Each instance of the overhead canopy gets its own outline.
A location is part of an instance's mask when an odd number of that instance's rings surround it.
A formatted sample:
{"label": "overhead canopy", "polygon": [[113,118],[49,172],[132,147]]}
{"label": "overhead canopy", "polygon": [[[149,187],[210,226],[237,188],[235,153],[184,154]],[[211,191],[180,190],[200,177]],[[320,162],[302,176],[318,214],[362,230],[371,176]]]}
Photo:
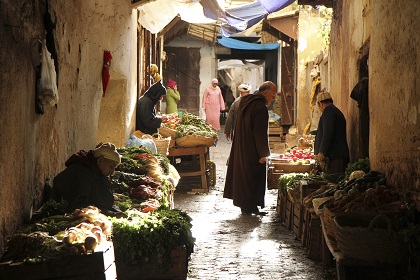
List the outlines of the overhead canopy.
{"label": "overhead canopy", "polygon": [[178,0],[156,0],[142,4],[136,3],[139,13],[139,23],[153,34],[158,33],[176,17],[179,16],[183,21],[194,24],[206,24],[218,22],[222,22],[220,30],[223,36],[228,37],[234,34],[242,32],[250,29],[273,12],[280,10],[295,2],[295,0],[258,0],[247,4],[224,10],[219,4],[218,0],[202,0],[198,1],[186,0],[182,1]]}
{"label": "overhead canopy", "polygon": [[[296,0],[280,0],[276,1],[270,0],[258,0],[248,4],[243,5],[233,8],[226,9],[226,19],[227,23],[221,25],[221,31],[223,36],[228,37],[235,33],[238,33],[250,28],[265,18],[271,13],[278,11],[292,4]],[[204,13],[206,14],[206,10]]]}
{"label": "overhead canopy", "polygon": [[295,40],[297,40],[297,35],[298,17],[295,12],[290,13],[290,14],[279,17],[268,19],[267,22],[273,27],[279,31],[294,39]]}
{"label": "overhead canopy", "polygon": [[265,50],[265,51],[278,49],[280,45],[279,43],[261,44],[250,43],[230,38],[225,37],[221,37],[223,38],[218,39],[219,44],[225,47],[233,49],[246,50],[257,50],[262,51],[260,50]]}

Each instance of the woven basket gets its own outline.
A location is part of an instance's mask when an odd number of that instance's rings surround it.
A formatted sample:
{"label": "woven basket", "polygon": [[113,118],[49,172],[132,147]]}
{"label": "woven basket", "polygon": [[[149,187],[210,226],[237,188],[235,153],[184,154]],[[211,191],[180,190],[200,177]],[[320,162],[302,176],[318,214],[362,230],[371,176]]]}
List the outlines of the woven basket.
{"label": "woven basket", "polygon": [[382,214],[376,215],[369,213],[362,213],[346,213],[336,216],[334,219],[337,229],[336,236],[337,245],[345,257],[380,264],[386,263],[393,264],[399,264],[408,252],[408,244],[401,239],[392,228],[392,222],[390,218]]}
{"label": "woven basket", "polygon": [[140,130],[137,130],[133,132],[133,135],[136,136],[136,137],[141,139],[145,133],[141,132]]}
{"label": "woven basket", "polygon": [[157,152],[164,155],[168,155],[169,151],[168,151],[171,139],[170,137],[164,138],[160,135],[160,134],[156,133],[152,135],[150,135],[146,134],[141,137],[144,139],[152,139],[156,146]]}
{"label": "woven basket", "polygon": [[158,133],[163,137],[172,137],[170,138],[175,139],[177,138],[177,134],[176,130],[174,130],[164,125],[158,129]]}
{"label": "woven basket", "polygon": [[322,226],[326,235],[334,239],[335,240],[336,239],[337,227],[337,226],[334,220],[335,216],[337,216],[337,213],[332,212],[329,208],[325,206],[324,209],[324,210],[320,215]]}
{"label": "woven basket", "polygon": [[214,138],[206,137],[199,135],[188,135],[182,137],[175,140],[176,141],[176,145],[182,147],[188,147],[205,146],[209,147],[213,146],[215,142]]}

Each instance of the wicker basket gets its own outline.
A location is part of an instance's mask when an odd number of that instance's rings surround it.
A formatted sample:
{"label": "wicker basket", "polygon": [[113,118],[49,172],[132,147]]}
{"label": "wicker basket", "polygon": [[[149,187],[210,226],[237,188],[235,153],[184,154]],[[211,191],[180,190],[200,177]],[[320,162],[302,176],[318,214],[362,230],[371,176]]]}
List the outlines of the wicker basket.
{"label": "wicker basket", "polygon": [[146,134],[140,131],[141,130],[137,130],[133,132],[133,135],[140,139],[144,136],[142,135],[144,135]]}
{"label": "wicker basket", "polygon": [[209,147],[213,146],[215,142],[214,138],[206,137],[199,135],[189,135],[176,139],[176,145],[182,147],[188,147],[205,146]]}
{"label": "wicker basket", "polygon": [[171,139],[170,137],[164,138],[160,135],[160,134],[156,133],[152,135],[150,135],[146,134],[142,136],[142,139],[152,139],[156,146],[157,152],[164,155],[168,155],[169,151],[168,151]]}
{"label": "wicker basket", "polygon": [[392,228],[392,222],[390,218],[382,214],[376,215],[369,213],[362,213],[347,213],[336,216],[334,219],[337,229],[336,236],[337,245],[346,258],[362,260],[368,262],[381,264],[385,263],[392,264],[399,264],[408,252],[408,244],[401,239]]}
{"label": "wicker basket", "polygon": [[324,210],[320,215],[322,226],[326,235],[334,239],[335,240],[336,239],[337,227],[337,226],[334,220],[335,216],[337,216],[337,213],[332,212],[329,208],[325,206],[324,209]]}
{"label": "wicker basket", "polygon": [[158,129],[158,133],[163,137],[171,137],[172,139],[176,139],[178,135],[177,134],[176,130],[174,130],[164,125]]}

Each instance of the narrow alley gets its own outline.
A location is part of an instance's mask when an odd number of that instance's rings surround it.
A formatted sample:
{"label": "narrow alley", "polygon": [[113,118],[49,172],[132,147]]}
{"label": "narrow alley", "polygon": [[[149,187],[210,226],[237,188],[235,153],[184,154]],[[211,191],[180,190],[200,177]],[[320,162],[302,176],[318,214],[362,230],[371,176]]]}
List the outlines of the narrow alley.
{"label": "narrow alley", "polygon": [[182,179],[175,193],[175,208],[185,210],[193,219],[192,233],[196,239],[195,247],[188,266],[188,279],[238,279],[242,280],[273,279],[335,279],[335,266],[327,267],[321,263],[308,259],[306,250],[288,229],[278,221],[276,211],[277,190],[266,190],[266,206],[264,210],[268,212],[267,216],[242,215],[239,208],[233,206],[232,201],[223,198],[224,179],[226,171],[226,160],[230,150],[231,142],[227,141],[223,133],[219,132],[219,141],[216,147],[210,148],[210,160],[216,164],[216,185],[210,189],[209,194],[195,193],[190,191],[193,186],[184,184]]}

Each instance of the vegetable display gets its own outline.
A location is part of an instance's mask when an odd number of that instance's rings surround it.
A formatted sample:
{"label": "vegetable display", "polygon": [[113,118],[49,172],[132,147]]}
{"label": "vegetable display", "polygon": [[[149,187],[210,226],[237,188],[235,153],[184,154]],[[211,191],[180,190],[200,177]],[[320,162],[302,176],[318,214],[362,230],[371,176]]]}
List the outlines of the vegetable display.
{"label": "vegetable display", "polygon": [[191,233],[191,223],[192,219],[184,212],[178,209],[170,210],[160,209],[146,214],[133,209],[128,212],[128,219],[123,219],[111,218],[113,226],[113,237],[116,259],[128,264],[135,264],[143,261],[147,262],[153,256],[158,257],[159,262],[162,270],[167,269],[170,263],[169,252],[178,246],[185,245],[187,250],[188,257],[193,250],[195,240]]}
{"label": "vegetable display", "polygon": [[212,138],[216,141],[218,141],[218,136],[216,131],[212,128],[202,119],[198,116],[187,112],[184,112],[181,118],[172,116],[166,123],[162,125],[173,130],[174,130],[177,136],[176,138],[179,138],[190,135],[194,135]]}

